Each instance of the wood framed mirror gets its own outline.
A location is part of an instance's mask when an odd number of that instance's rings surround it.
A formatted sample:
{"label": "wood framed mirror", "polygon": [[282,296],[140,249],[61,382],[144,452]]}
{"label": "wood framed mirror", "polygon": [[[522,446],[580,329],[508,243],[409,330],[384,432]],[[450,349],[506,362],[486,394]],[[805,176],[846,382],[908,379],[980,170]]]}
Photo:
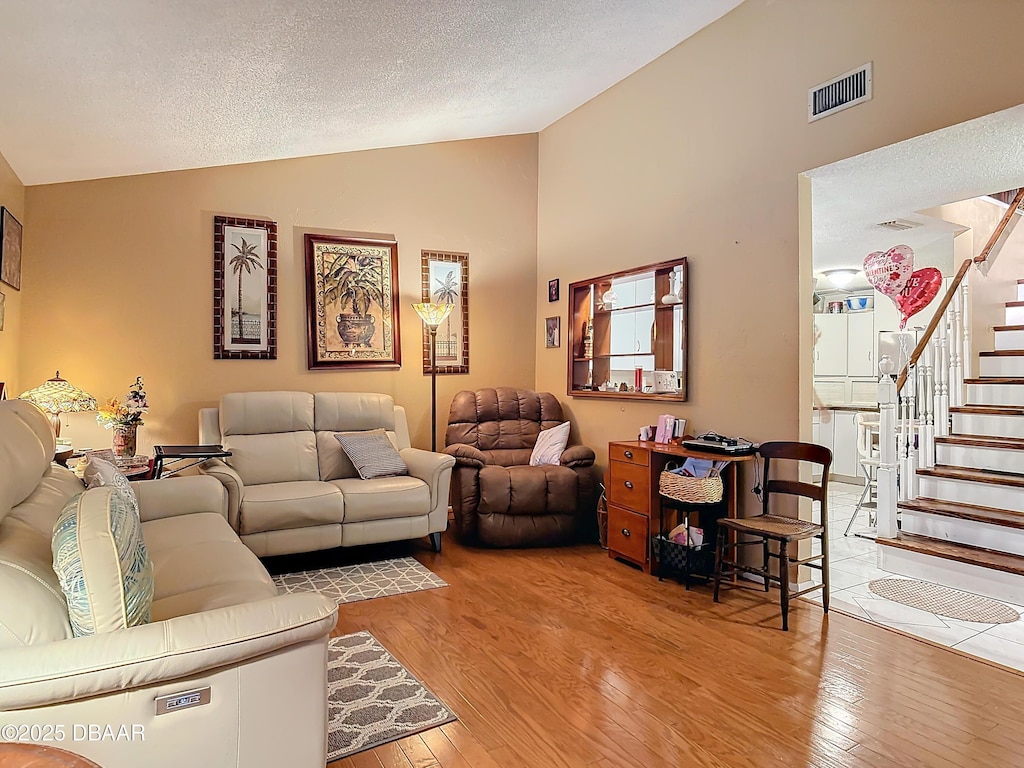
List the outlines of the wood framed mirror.
{"label": "wood framed mirror", "polygon": [[687,259],[683,257],[574,283],[569,286],[568,357],[568,396],[587,397],[680,402],[687,400],[688,290]]}

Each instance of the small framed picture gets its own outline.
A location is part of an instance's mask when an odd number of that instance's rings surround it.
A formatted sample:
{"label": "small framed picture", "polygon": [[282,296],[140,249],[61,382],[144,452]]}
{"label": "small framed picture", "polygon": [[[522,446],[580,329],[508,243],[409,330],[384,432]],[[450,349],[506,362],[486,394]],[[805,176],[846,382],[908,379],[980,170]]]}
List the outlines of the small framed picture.
{"label": "small framed picture", "polygon": [[550,317],[545,319],[545,334],[546,348],[556,348],[560,347],[560,317]]}
{"label": "small framed picture", "polygon": [[21,286],[22,258],[22,226],[7,207],[0,207],[0,281],[6,283],[16,290],[20,290]]}
{"label": "small framed picture", "polygon": [[3,331],[4,327],[5,317],[5,295],[0,291],[0,331]]}
{"label": "small framed picture", "polygon": [[559,300],[559,279],[554,279],[548,281],[548,298],[549,302],[555,302]]}

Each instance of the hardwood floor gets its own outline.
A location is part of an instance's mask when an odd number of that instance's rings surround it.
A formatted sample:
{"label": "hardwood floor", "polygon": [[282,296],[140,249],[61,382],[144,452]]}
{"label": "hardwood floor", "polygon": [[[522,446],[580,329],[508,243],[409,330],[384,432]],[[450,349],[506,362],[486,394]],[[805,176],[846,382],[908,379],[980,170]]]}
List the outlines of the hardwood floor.
{"label": "hardwood floor", "polygon": [[780,631],[779,607],[759,591],[724,589],[721,605],[712,603],[710,588],[699,586],[688,592],[609,559],[598,547],[497,551],[466,549],[446,535],[441,555],[416,547],[414,555],[450,584],[449,588],[342,605],[336,635],[367,629],[458,714],[459,721],[330,764],[330,768],[446,768],[512,766],[595,768],[674,766],[1011,766],[1024,766],[1024,734],[1019,725],[1024,709],[1024,677],[837,613],[825,619],[819,606],[797,600],[790,615],[790,633]]}

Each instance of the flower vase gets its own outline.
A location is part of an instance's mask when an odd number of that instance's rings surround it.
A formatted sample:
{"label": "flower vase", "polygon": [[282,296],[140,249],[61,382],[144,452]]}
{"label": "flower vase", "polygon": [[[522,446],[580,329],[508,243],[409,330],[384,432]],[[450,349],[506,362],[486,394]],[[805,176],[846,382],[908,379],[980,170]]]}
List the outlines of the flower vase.
{"label": "flower vase", "polygon": [[129,425],[115,425],[113,428],[113,443],[112,448],[114,453],[117,458],[129,458],[135,456],[137,444],[137,424],[131,424]]}

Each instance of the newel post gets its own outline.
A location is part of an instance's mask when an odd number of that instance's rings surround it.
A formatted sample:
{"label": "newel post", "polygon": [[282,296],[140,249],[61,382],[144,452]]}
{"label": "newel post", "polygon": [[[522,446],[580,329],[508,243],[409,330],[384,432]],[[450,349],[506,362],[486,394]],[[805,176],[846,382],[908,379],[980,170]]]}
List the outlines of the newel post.
{"label": "newel post", "polygon": [[879,465],[877,471],[877,511],[876,515],[877,535],[882,538],[895,538],[897,534],[898,475],[897,460],[897,401],[898,395],[893,375],[897,366],[888,355],[884,355],[879,362],[880,375],[878,385],[879,423]]}

